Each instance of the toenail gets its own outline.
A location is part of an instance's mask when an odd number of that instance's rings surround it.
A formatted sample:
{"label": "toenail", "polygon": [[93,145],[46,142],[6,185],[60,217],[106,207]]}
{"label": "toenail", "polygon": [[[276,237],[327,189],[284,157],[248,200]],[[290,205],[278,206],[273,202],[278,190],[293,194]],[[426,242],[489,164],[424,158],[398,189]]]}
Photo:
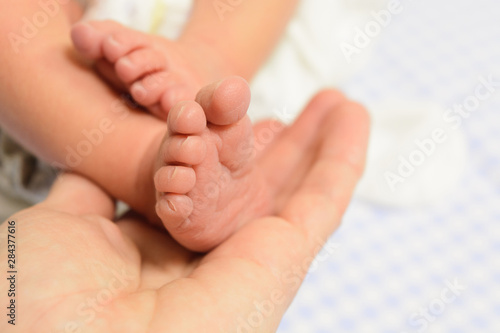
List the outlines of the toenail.
{"label": "toenail", "polygon": [[178,168],[177,167],[173,167],[170,172],[169,175],[169,180],[173,179],[175,176]]}
{"label": "toenail", "polygon": [[111,44],[111,45],[116,47],[120,47],[121,45],[113,36],[109,36],[108,39],[109,44]]}
{"label": "toenail", "polygon": [[124,57],[120,59],[120,63],[121,65],[126,67],[130,69],[134,67],[133,63],[132,63],[128,57]]}
{"label": "toenail", "polygon": [[95,31],[96,29],[91,25],[86,22],[81,22],[74,26],[77,27],[84,27],[84,29],[91,30]]}
{"label": "toenail", "polygon": [[180,148],[184,148],[185,146],[186,144],[187,146],[188,142],[192,141],[192,136],[188,136],[187,138],[182,141]]}
{"label": "toenail", "polygon": [[190,151],[195,148],[198,149],[202,143],[203,145],[204,143],[203,139],[201,139],[201,137],[194,135],[190,136],[189,136],[183,141],[182,142],[180,146],[180,150],[188,150]]}
{"label": "toenail", "polygon": [[140,83],[135,83],[131,88],[131,92],[133,96],[136,100],[139,99],[144,99],[147,95],[147,91],[144,86]]}
{"label": "toenail", "polygon": [[176,117],[176,121],[178,121],[181,117],[184,112],[185,112],[186,106],[187,105],[183,105],[179,111]]}
{"label": "toenail", "polygon": [[174,212],[176,212],[176,208],[174,204],[169,200],[167,200],[167,204],[170,209]]}

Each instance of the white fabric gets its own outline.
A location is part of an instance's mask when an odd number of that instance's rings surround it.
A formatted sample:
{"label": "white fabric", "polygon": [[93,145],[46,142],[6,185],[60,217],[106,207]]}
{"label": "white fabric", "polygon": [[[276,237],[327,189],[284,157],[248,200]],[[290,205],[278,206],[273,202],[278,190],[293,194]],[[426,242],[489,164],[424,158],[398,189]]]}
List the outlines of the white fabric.
{"label": "white fabric", "polygon": [[[373,202],[385,205],[411,206],[422,205],[431,205],[447,195],[461,179],[467,159],[466,141],[462,131],[450,129],[443,126],[442,115],[446,112],[443,108],[435,103],[418,101],[414,102],[404,101],[392,101],[368,106],[373,115],[372,120],[373,124],[367,161],[368,167],[357,189],[358,196]],[[433,134],[436,130],[443,134],[439,136],[439,142],[434,141]]]}

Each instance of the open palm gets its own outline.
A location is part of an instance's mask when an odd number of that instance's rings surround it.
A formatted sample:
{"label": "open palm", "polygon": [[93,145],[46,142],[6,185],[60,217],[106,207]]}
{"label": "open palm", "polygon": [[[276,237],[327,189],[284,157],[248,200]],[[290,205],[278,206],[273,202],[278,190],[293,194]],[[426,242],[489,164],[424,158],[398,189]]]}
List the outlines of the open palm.
{"label": "open palm", "polygon": [[[145,223],[141,216],[130,213],[115,222],[111,221],[114,206],[110,198],[92,183],[75,175],[67,174],[60,179],[45,202],[15,215],[9,220],[16,221],[17,271],[17,316],[15,328],[2,319],[0,326],[1,332],[155,332],[271,332],[276,330],[284,313],[294,296],[318,247],[337,228],[363,167],[367,136],[367,119],[365,111],[356,104],[343,100],[330,103],[327,95],[317,108],[327,109],[305,125],[292,127],[286,130],[271,149],[287,150],[287,155],[277,154],[268,168],[275,168],[277,180],[290,159],[302,155],[311,161],[290,182],[292,190],[284,199],[278,214],[250,222],[217,248],[206,254],[193,253],[179,246],[168,234]],[[1,290],[8,290],[7,280],[0,281]],[[7,235],[7,223],[0,228],[0,235]],[[2,237],[1,249],[6,249],[6,237]],[[6,268],[6,256],[2,254],[2,266]]]}

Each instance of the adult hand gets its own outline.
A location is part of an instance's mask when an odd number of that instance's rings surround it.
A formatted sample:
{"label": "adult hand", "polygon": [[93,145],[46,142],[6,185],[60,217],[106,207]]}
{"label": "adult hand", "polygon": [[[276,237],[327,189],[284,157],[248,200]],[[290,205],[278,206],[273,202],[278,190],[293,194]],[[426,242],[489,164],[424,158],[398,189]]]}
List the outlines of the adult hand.
{"label": "adult hand", "polygon": [[[67,174],[58,181],[45,202],[14,215],[10,220],[16,223],[15,327],[8,323],[9,317],[3,317],[0,326],[1,332],[131,332],[271,332],[276,330],[306,273],[307,268],[322,244],[338,226],[363,169],[368,133],[368,119],[364,109],[333,92],[324,92],[314,100],[295,125],[285,130],[272,149],[285,154],[270,161],[269,167],[275,169],[277,178],[289,159],[310,156],[310,162],[291,184],[292,191],[284,198],[278,214],[252,221],[211,252],[202,255],[185,250],[163,231],[150,226],[138,215],[130,214],[112,223],[114,205],[110,198],[92,183],[75,175]],[[0,227],[2,271],[7,271],[7,222]],[[3,309],[9,304],[5,291],[10,288],[10,282],[4,278],[0,280]]]}

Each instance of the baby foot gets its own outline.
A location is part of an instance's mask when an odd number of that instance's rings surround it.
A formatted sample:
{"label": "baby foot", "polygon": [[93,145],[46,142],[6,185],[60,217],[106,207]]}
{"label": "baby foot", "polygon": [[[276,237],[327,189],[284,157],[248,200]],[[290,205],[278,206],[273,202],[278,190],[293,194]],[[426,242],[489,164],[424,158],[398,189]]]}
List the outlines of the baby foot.
{"label": "baby foot", "polygon": [[192,100],[201,87],[226,76],[221,60],[211,53],[210,48],[206,47],[201,43],[187,45],[184,41],[171,41],[162,37],[143,33],[126,27],[114,21],[92,21],[77,24],[72,28],[71,35],[76,50],[85,57],[91,60],[96,60],[96,69],[112,83],[128,90],[136,102],[147,108],[151,112],[162,119],[166,119],[169,110],[178,102],[182,100]]}
{"label": "baby foot", "polygon": [[206,251],[219,244],[250,219],[270,213],[272,207],[269,188],[260,169],[256,165],[253,150],[245,147],[253,147],[253,130],[251,122],[246,114],[250,99],[250,92],[247,84],[242,78],[232,77],[204,88],[197,94],[196,101],[186,101],[178,103],[168,114],[168,131],[161,146],[154,180],[157,193],[156,211],[167,229],[176,240],[187,248],[198,251]]}

